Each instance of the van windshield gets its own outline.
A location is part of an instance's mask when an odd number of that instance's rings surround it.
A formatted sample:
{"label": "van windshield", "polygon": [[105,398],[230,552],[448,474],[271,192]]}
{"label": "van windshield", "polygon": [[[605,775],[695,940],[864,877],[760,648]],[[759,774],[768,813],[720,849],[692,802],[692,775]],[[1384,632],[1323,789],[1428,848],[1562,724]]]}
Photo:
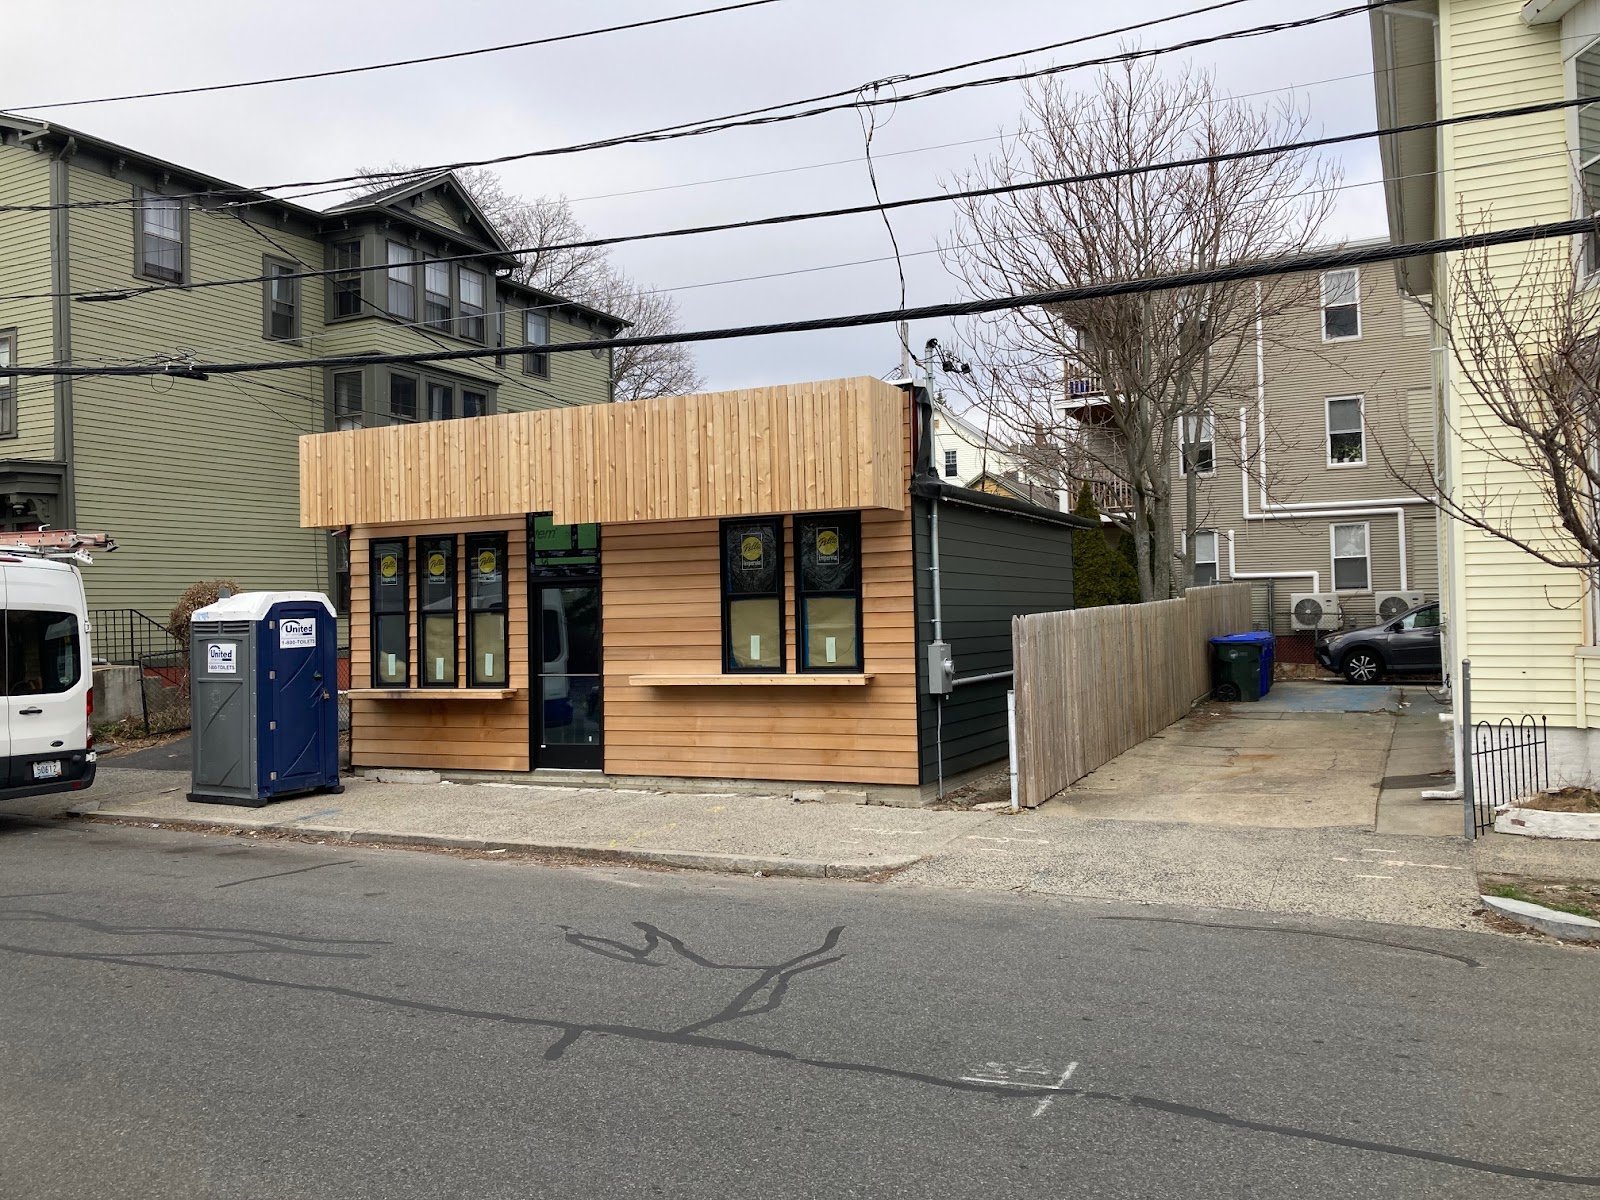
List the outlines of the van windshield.
{"label": "van windshield", "polygon": [[76,618],[72,613],[32,610],[11,610],[6,613],[6,682],[8,695],[56,694],[68,691],[80,680],[81,668]]}

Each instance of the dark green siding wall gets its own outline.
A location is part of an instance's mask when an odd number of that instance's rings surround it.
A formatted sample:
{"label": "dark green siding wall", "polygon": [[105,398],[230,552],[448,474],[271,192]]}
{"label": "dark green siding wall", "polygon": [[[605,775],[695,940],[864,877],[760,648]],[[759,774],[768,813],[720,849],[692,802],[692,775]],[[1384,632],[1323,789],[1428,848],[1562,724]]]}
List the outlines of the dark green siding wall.
{"label": "dark green siding wall", "polygon": [[[1014,615],[1072,608],[1071,529],[947,503],[940,508],[940,560],[944,637],[951,645],[958,678],[1012,669],[1011,620]],[[941,726],[944,777],[1007,758],[1006,694],[1010,681],[962,686],[941,702],[927,695],[926,646],[932,639],[933,604],[928,501],[914,500],[914,532],[921,765],[924,784],[938,780]]]}

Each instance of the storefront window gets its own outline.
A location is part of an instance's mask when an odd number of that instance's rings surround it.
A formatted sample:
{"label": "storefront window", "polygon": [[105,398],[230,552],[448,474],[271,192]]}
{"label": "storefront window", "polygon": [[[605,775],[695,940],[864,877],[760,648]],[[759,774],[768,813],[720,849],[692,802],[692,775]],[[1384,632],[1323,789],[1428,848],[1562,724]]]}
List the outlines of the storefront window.
{"label": "storefront window", "polygon": [[379,687],[406,687],[409,681],[409,635],[408,580],[406,546],[402,539],[373,541],[370,548],[373,685]]}
{"label": "storefront window", "polygon": [[417,539],[417,588],[420,629],[418,675],[422,686],[454,687],[457,681],[456,540],[454,536]]}
{"label": "storefront window", "polygon": [[469,683],[474,686],[506,686],[508,680],[507,653],[507,539],[504,533],[469,535],[466,540],[467,575]]}
{"label": "storefront window", "polygon": [[858,671],[862,669],[860,530],[859,513],[845,513],[795,519],[797,604],[799,619],[799,662],[801,671]]}
{"label": "storefront window", "polygon": [[783,672],[785,665],[784,624],[783,618],[784,574],[781,519],[739,519],[722,521],[722,557],[724,669],[729,672]]}

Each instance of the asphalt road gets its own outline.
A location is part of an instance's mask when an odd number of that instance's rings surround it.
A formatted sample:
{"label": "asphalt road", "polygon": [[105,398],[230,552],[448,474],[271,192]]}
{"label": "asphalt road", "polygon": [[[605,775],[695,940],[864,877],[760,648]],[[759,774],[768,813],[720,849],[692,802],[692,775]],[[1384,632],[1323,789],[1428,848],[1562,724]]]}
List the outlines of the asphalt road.
{"label": "asphalt road", "polygon": [[0,1195],[24,1197],[402,1198],[649,1197],[1600,1197],[1594,1029],[1600,1016],[1595,955],[1482,934],[914,889],[568,868],[76,825],[43,827],[0,818]]}

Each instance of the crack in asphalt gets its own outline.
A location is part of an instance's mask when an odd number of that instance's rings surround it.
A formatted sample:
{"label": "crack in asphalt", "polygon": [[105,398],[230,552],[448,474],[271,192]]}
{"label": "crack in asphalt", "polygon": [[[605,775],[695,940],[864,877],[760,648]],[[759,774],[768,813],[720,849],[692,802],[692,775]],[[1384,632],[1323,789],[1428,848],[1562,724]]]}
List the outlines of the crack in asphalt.
{"label": "crack in asphalt", "polygon": [[[220,979],[255,987],[321,995],[404,1010],[556,1032],[559,1039],[545,1051],[545,1059],[556,1060],[585,1034],[745,1055],[818,1069],[907,1081],[957,1092],[1015,1099],[1020,1093],[1032,1102],[1034,1094],[1015,1085],[987,1083],[868,1063],[813,1057],[775,1047],[699,1032],[708,1026],[776,1009],[782,998],[781,992],[754,1009],[746,1007],[760,990],[747,986],[714,1017],[673,1031],[617,1024],[596,1024],[434,1003],[337,985],[268,978],[222,968],[152,962],[120,954],[46,949],[0,943],[0,951],[32,957],[136,967],[148,970]],[[1230,1115],[1220,1111],[1151,1096],[1075,1087],[1060,1087],[1055,1094],[1134,1109],[1180,1116],[1216,1126],[1447,1166],[1495,1176],[1600,1188],[1600,1175],[1581,1175],[1509,1165]],[[820,947],[781,964],[735,966],[706,960],[655,927],[636,922],[646,937],[645,947],[637,948],[609,939],[566,931],[568,943],[617,960],[659,966],[647,959],[662,942],[688,961],[713,970],[758,970],[762,986],[834,960],[813,961],[835,945],[844,927],[835,927]],[[108,932],[128,932],[94,922],[48,914],[29,914],[49,921]],[[158,929],[142,931],[204,937],[242,931]],[[312,939],[247,930],[248,938],[334,942],[338,939]],[[1276,932],[1308,932],[1242,925],[1246,929]],[[279,946],[291,955],[309,953],[296,946]],[[351,946],[384,943],[342,942]]]}
{"label": "crack in asphalt", "polygon": [[1183,918],[1146,915],[1106,915],[1092,918],[1101,921],[1120,921],[1174,924],[1192,927],[1283,934],[1321,938],[1373,945],[1456,961],[1470,968],[1482,968],[1482,962],[1465,955],[1424,947],[1349,934],[1304,929],[1293,927],[1205,921]]}

